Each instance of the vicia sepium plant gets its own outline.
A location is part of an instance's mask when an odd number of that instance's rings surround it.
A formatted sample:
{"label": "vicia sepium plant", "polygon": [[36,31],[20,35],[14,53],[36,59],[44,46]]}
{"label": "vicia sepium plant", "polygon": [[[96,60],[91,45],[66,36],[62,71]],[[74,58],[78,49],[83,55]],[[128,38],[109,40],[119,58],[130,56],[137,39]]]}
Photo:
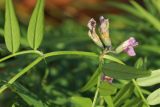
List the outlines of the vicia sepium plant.
{"label": "vicia sepium plant", "polygon": [[[127,40],[115,49],[112,48],[111,39],[109,33],[109,20],[101,16],[100,19],[99,36],[96,32],[96,21],[92,18],[88,23],[88,29],[89,27],[88,35],[103,51],[99,54],[91,52],[79,51],[57,51],[46,53],[44,53],[38,50],[41,43],[43,39],[44,29],[44,0],[38,0],[30,20],[28,28],[27,37],[29,46],[32,50],[26,50],[18,52],[20,45],[21,41],[20,36],[20,28],[14,11],[14,7],[11,0],[6,0],[5,22],[4,35],[6,47],[11,54],[5,57],[0,59],[0,63],[10,58],[26,54],[36,54],[37,58],[32,62],[21,70],[16,69],[20,71],[0,87],[0,95],[8,88],[10,89],[25,101],[28,106],[39,107],[52,107],[50,100],[46,101],[41,100],[34,94],[33,94],[22,85],[15,81],[23,76],[40,62],[50,57],[54,57],[62,55],[70,55],[91,57],[95,59],[99,63],[97,68],[84,87],[80,88],[80,93],[86,91],[90,91],[94,92],[95,90],[95,95],[93,99],[88,98],[80,96],[75,96],[71,97],[69,101],[66,102],[72,102],[73,107],[119,107],[123,106],[128,107],[127,105],[133,104],[137,105],[137,103],[141,107],[149,107],[151,105],[156,104],[151,101],[155,95],[158,91],[152,94],[146,99],[144,95],[144,89],[140,88],[140,86],[147,85],[145,83],[146,78],[152,78],[153,73],[142,68],[144,62],[138,60],[136,66],[132,67],[127,65],[122,61],[118,59],[114,56],[109,53],[118,54],[122,52],[126,52],[130,56],[135,56],[136,54],[133,48],[138,45],[138,42],[132,37]],[[125,101],[132,96],[133,100],[126,102]],[[120,88],[116,83],[124,84]],[[149,84],[155,84],[158,82],[153,81]],[[134,102],[138,100],[139,102]],[[23,59],[20,60],[24,61]]]}

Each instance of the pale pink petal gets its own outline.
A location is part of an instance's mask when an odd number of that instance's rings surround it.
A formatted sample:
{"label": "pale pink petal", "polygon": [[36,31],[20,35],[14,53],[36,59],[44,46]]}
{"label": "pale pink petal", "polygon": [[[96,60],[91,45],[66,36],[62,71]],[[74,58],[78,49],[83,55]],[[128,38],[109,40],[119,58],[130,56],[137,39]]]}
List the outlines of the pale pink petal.
{"label": "pale pink petal", "polygon": [[130,56],[135,56],[136,54],[133,47],[129,47],[125,50],[124,51]]}

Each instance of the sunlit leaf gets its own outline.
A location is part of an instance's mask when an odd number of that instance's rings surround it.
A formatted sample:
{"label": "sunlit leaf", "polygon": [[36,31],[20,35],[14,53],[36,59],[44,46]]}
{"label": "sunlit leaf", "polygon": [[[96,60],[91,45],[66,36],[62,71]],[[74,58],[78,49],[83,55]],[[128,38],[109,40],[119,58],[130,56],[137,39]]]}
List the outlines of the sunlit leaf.
{"label": "sunlit leaf", "polygon": [[155,105],[160,104],[160,88],[158,89],[153,92],[148,96],[147,100],[150,105]]}
{"label": "sunlit leaf", "polygon": [[32,15],[30,20],[28,30],[28,34],[27,34],[29,45],[32,47],[30,48],[37,49],[39,47],[43,38],[44,30],[44,0],[37,0],[37,3]]}
{"label": "sunlit leaf", "polygon": [[91,107],[92,106],[92,102],[91,99],[83,97],[79,97],[75,96],[76,97],[71,97],[70,100],[74,105],[74,107]]}
{"label": "sunlit leaf", "polygon": [[160,82],[160,69],[152,71],[151,70],[151,75],[147,77],[141,78],[139,78],[136,80],[138,85],[141,86],[151,86],[157,84],[159,84]]}
{"label": "sunlit leaf", "polygon": [[131,79],[143,77],[151,75],[150,74],[150,72],[148,71],[143,71],[139,69],[136,69],[136,68],[125,65],[120,64],[116,63],[106,63],[105,65],[104,63],[103,69],[103,73],[104,71],[105,75],[112,77],[116,79]]}
{"label": "sunlit leaf", "polygon": [[19,26],[15,13],[13,5],[12,0],[6,0],[6,5],[5,20],[5,26],[4,33],[5,41],[7,48],[10,52],[14,53],[19,49],[20,43],[20,31]]}

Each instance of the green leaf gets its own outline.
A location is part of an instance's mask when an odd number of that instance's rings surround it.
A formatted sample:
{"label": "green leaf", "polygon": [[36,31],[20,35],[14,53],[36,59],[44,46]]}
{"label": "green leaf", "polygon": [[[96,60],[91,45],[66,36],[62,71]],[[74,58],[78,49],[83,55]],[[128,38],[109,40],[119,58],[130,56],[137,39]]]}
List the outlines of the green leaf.
{"label": "green leaf", "polygon": [[74,107],[91,107],[92,106],[92,102],[90,98],[80,97],[74,96],[76,97],[71,97],[70,100],[74,105]]}
{"label": "green leaf", "polygon": [[109,6],[110,5],[117,8],[121,9],[127,12],[139,17],[141,17],[143,16],[136,11],[138,10],[135,10],[135,8],[127,4],[118,2],[109,2]]}
{"label": "green leaf", "polygon": [[15,83],[11,85],[11,89],[21,97],[29,106],[38,107],[48,107],[44,104],[43,103],[35,94],[34,94],[27,89],[21,85],[17,83]]}
{"label": "green leaf", "polygon": [[116,63],[106,63],[105,65],[104,63],[103,69],[103,73],[104,71],[105,75],[112,77],[116,79],[126,79],[130,80],[131,79],[143,77],[151,75],[150,74],[150,72],[148,71],[141,71],[140,69],[136,69],[136,68],[125,65],[120,64]]}
{"label": "green leaf", "polygon": [[133,98],[131,99],[130,99],[124,102],[126,103],[122,106],[125,107],[131,107],[132,104],[132,107],[142,107],[143,102],[142,101],[140,98]]}
{"label": "green leaf", "polygon": [[115,107],[113,103],[113,101],[111,96],[104,96],[104,99],[108,106],[106,107]]}
{"label": "green leaf", "polygon": [[158,89],[153,92],[148,96],[147,100],[150,106],[151,105],[155,105],[160,104],[160,88]]}
{"label": "green leaf", "polygon": [[83,91],[81,92],[86,91],[90,89],[95,85],[97,84],[98,78],[98,77],[102,71],[102,68],[101,63],[95,72],[91,77],[88,82],[84,85],[80,91]]}
{"label": "green leaf", "polygon": [[110,55],[104,55],[104,58],[107,59],[112,60],[110,61],[116,62],[120,64],[124,64],[122,61]]}
{"label": "green leaf", "polygon": [[106,96],[111,95],[117,92],[115,91],[117,90],[116,87],[115,87],[111,84],[105,81],[104,81],[100,84],[99,89],[99,91],[101,96]]}
{"label": "green leaf", "polygon": [[27,34],[29,45],[32,47],[30,48],[37,49],[39,47],[43,38],[44,30],[44,0],[37,0],[37,3],[32,15],[30,20],[28,30],[28,34]]}
{"label": "green leaf", "polygon": [[4,34],[6,46],[9,51],[13,53],[14,53],[19,49],[20,43],[20,31],[19,26],[15,13],[13,5],[12,0],[6,0],[6,6],[5,10],[6,8],[5,19],[5,25]]}
{"label": "green leaf", "polygon": [[117,107],[124,103],[124,101],[130,97],[134,90],[134,86],[130,81],[128,84],[124,85],[116,95],[113,100],[114,102],[115,107]]}
{"label": "green leaf", "polygon": [[159,84],[160,82],[160,69],[152,71],[151,70],[151,75],[147,77],[141,78],[139,78],[136,80],[138,85],[141,86],[145,86],[143,87],[147,86],[151,86],[157,84]]}
{"label": "green leaf", "polygon": [[159,31],[160,31],[160,21],[154,17],[154,16],[145,10],[144,8],[134,1],[131,1],[131,4],[137,9],[137,13],[141,14],[143,17],[142,18],[149,22]]}
{"label": "green leaf", "polygon": [[135,67],[139,69],[143,68],[143,60],[144,59],[140,58],[136,61],[135,66]]}

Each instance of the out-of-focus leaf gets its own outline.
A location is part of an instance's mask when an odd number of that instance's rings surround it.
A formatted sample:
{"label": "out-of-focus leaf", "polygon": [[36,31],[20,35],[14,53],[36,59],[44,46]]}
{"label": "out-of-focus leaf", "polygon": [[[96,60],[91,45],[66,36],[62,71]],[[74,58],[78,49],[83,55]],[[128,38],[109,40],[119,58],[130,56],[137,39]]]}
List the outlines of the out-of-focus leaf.
{"label": "out-of-focus leaf", "polygon": [[44,30],[44,0],[37,0],[37,3],[32,15],[30,20],[28,30],[28,34],[27,34],[29,45],[32,47],[30,48],[37,49],[39,47],[43,38]]}
{"label": "out-of-focus leaf", "polygon": [[160,104],[160,88],[158,89],[153,92],[148,96],[147,100],[150,105],[155,105]]}
{"label": "out-of-focus leaf", "polygon": [[139,69],[136,69],[136,68],[125,65],[120,64],[116,63],[105,63],[103,67],[103,71],[105,74],[106,75],[112,77],[116,79],[129,79],[127,80],[131,79],[143,77],[151,75],[150,74],[150,72],[148,71],[143,71]]}
{"label": "out-of-focus leaf", "polygon": [[[157,11],[156,11],[156,8],[154,6],[152,2],[152,0],[143,0],[145,5],[148,11],[154,15],[155,15]],[[153,0],[154,1],[154,0]]]}
{"label": "out-of-focus leaf", "polygon": [[11,87],[11,89],[21,97],[29,106],[38,107],[48,107],[44,104],[43,103],[35,94],[34,94],[27,89],[21,85],[17,83],[14,83]]}
{"label": "out-of-focus leaf", "polygon": [[140,58],[136,61],[135,66],[136,68],[141,69],[143,66],[143,60],[144,59]]}
{"label": "out-of-focus leaf", "polygon": [[124,103],[124,101],[130,97],[134,90],[134,86],[130,81],[129,83],[123,86],[116,95],[113,100],[114,102],[115,107],[117,107]]}
{"label": "out-of-focus leaf", "polygon": [[92,106],[92,102],[91,99],[83,97],[79,97],[75,96],[76,97],[71,97],[70,100],[74,105],[74,107],[91,107]]}
{"label": "out-of-focus leaf", "polygon": [[7,48],[10,52],[14,53],[19,49],[20,43],[20,31],[19,26],[15,13],[13,5],[12,0],[6,0],[6,6],[5,21],[5,26],[4,33],[5,41]]}
{"label": "out-of-focus leaf", "polygon": [[112,97],[110,96],[104,96],[104,99],[108,106],[109,107],[115,107],[113,103]]}
{"label": "out-of-focus leaf", "polygon": [[130,5],[118,2],[119,3],[115,2],[109,2],[109,6],[110,5],[123,10],[134,15],[139,16],[137,17],[142,17],[142,15],[137,12],[136,9],[131,6]]}
{"label": "out-of-focus leaf", "polygon": [[141,78],[139,78],[136,80],[138,85],[141,86],[145,86],[143,87],[147,86],[151,86],[157,84],[159,84],[160,82],[160,69],[152,71],[151,70],[151,75],[147,77]]}
{"label": "out-of-focus leaf", "polygon": [[99,91],[101,96],[106,96],[114,94],[116,91],[117,90],[116,87],[115,87],[111,84],[105,81],[101,83],[99,87]]}
{"label": "out-of-focus leaf", "polygon": [[151,1],[160,13],[160,4],[159,6],[160,2],[159,0],[151,0]]}
{"label": "out-of-focus leaf", "polygon": [[158,46],[147,45],[144,45],[140,46],[142,50],[143,50],[156,53],[159,54],[160,54],[160,47]]}
{"label": "out-of-focus leaf", "polygon": [[157,19],[152,15],[144,9],[144,8],[134,1],[131,1],[131,4],[136,8],[135,11],[137,8],[137,13],[142,15],[143,17],[142,18],[149,22],[159,31],[160,31],[160,21]]}
{"label": "out-of-focus leaf", "polygon": [[97,82],[98,81],[98,77],[102,71],[102,67],[101,64],[100,64],[96,71],[94,73],[89,80],[85,85],[86,86],[82,87],[81,91],[84,92],[82,91],[86,91],[93,87]]}

